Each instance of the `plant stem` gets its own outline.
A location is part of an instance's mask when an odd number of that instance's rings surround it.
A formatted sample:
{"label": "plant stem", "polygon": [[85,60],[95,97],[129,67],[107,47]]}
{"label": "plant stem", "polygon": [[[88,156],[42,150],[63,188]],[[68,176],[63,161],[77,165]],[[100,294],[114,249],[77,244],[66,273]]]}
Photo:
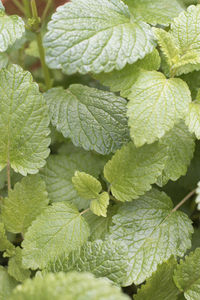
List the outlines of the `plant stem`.
{"label": "plant stem", "polygon": [[41,19],[42,21],[45,20],[45,19],[50,8],[52,4],[52,0],[47,0],[47,3],[43,12]]}
{"label": "plant stem", "polygon": [[30,2],[29,0],[23,0],[24,10],[24,12],[27,18],[31,18],[31,15]]}
{"label": "plant stem", "polygon": [[176,211],[188,200],[196,193],[196,189],[192,191],[181,200],[172,210],[172,213]]}
{"label": "plant stem", "polygon": [[31,0],[32,15],[35,20],[36,24],[36,37],[38,48],[39,51],[41,64],[44,76],[46,88],[48,89],[51,88],[51,82],[50,73],[45,61],[45,52],[42,41],[42,37],[40,29],[40,23],[37,8],[35,0]]}
{"label": "plant stem", "polygon": [[8,192],[11,188],[11,183],[10,168],[10,163],[8,159],[7,164],[7,178]]}
{"label": "plant stem", "polygon": [[22,4],[17,0],[13,0],[13,2],[18,9],[24,14],[25,14],[25,10]]}
{"label": "plant stem", "polygon": [[91,209],[89,208],[86,209],[79,214],[82,215],[89,211]]}

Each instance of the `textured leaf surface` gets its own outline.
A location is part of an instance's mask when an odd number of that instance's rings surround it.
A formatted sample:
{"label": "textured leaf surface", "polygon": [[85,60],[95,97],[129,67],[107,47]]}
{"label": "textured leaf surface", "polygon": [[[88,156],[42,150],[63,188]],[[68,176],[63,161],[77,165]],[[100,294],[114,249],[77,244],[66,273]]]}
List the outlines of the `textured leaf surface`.
{"label": "textured leaf surface", "polygon": [[124,1],[128,6],[130,10],[134,17],[140,20],[142,20],[153,25],[160,24],[165,25],[169,25],[173,20],[176,16],[178,16],[181,11],[183,11],[183,6],[181,6],[180,2],[176,0],[172,0],[174,1],[170,2],[167,0],[124,0]]}
{"label": "textured leaf surface", "polygon": [[200,267],[200,248],[197,248],[195,251],[190,253],[188,257],[187,255],[184,262],[183,259],[175,272],[174,279],[177,286],[183,293],[184,291],[184,295],[187,300],[198,300],[200,297],[200,271],[199,273]]}
{"label": "textured leaf surface", "polygon": [[47,206],[49,201],[46,189],[46,185],[39,175],[34,175],[23,178],[22,181],[16,184],[13,190],[9,191],[8,198],[3,199],[2,212],[2,219],[5,225],[6,229],[10,232],[17,233],[21,233],[19,232],[25,233],[27,229],[31,224],[33,220],[35,220],[38,215],[42,213]]}
{"label": "textured leaf surface", "polygon": [[186,126],[182,120],[181,122],[174,126],[175,127],[165,134],[165,135],[160,141],[161,144],[165,145],[168,154],[168,158],[166,162],[165,167],[161,176],[158,180],[161,186],[167,183],[168,179],[175,181],[180,177],[186,174],[189,165],[193,156],[195,148],[195,144],[193,135],[189,132]]}
{"label": "textured leaf surface", "polygon": [[164,168],[166,159],[167,159],[166,152],[166,147],[157,143],[150,145],[145,145],[141,148],[136,148],[132,142],[118,150],[109,162],[105,166],[104,171],[104,175],[106,179],[110,182],[112,194],[120,201],[130,201],[145,193],[147,191],[151,189],[151,184],[155,183],[157,179],[161,174]]}
{"label": "textured leaf surface", "polygon": [[69,252],[75,249],[83,244],[87,239],[89,235],[89,227],[83,217],[79,213],[75,206],[73,206],[67,203],[63,203],[55,203],[51,206],[46,209],[44,213],[37,218],[32,224],[25,235],[24,240],[22,244],[23,249],[22,254],[22,259],[24,267],[29,267],[33,269],[44,268],[48,262],[53,259],[59,255],[63,252]]}
{"label": "textured leaf surface", "polygon": [[131,91],[128,97],[130,101],[128,104],[128,113],[131,136],[137,146],[141,146],[145,143],[151,143],[160,138],[176,124],[181,119],[185,117],[189,109],[189,104],[191,101],[191,97],[189,89],[187,85],[183,80],[176,78],[166,79],[162,73],[154,71],[146,71],[141,74],[136,82],[132,87]]}
{"label": "textured leaf surface", "polygon": [[4,11],[1,2],[0,5],[0,52],[5,52],[10,45],[14,44],[14,42],[18,39],[20,39],[25,31],[25,26],[24,22],[21,17],[17,16],[18,15],[7,16]]}
{"label": "textured leaf surface", "polygon": [[65,73],[70,74],[79,72],[84,74],[90,72],[96,73],[105,72],[109,72],[115,69],[121,70],[128,62],[130,64],[142,58],[148,53],[152,52],[154,45],[154,38],[151,29],[147,24],[140,21],[136,21],[131,16],[127,7],[122,1],[114,0],[74,0],[57,9],[57,12],[52,16],[52,20],[48,25],[48,31],[44,40],[44,45],[46,49],[48,65],[52,68],[62,68]]}
{"label": "textured leaf surface", "polygon": [[158,70],[161,62],[160,57],[158,52],[155,48],[152,53],[148,54],[141,60],[139,60],[135,63],[131,65],[126,65],[126,67],[119,71],[115,70],[109,73],[102,73],[95,75],[95,78],[99,80],[102,84],[109,87],[111,91],[116,92],[120,91],[121,95],[125,97],[127,97],[130,90],[132,86],[136,81],[139,76],[141,71],[144,70],[150,70],[148,71]]}
{"label": "textured leaf surface", "polygon": [[5,53],[0,53],[0,69],[5,68],[7,66],[8,62],[8,55]]}
{"label": "textured leaf surface", "polygon": [[176,286],[173,280],[173,275],[177,264],[175,260],[176,259],[171,258],[168,262],[164,263],[161,265],[159,265],[157,271],[152,275],[150,279],[147,280],[146,284],[142,286],[139,290],[137,295],[133,297],[136,299],[134,300],[177,300],[177,297],[179,293],[179,291]]}
{"label": "textured leaf surface", "polygon": [[43,277],[36,277],[32,280],[26,281],[23,285],[16,288],[11,297],[10,300],[42,300],[46,299],[67,300],[80,300],[84,299],[91,300],[126,300],[130,299],[122,293],[119,288],[110,284],[107,280],[103,279],[99,279],[95,278],[92,274],[86,273],[69,272],[68,274],[61,273],[55,274],[50,273]]}
{"label": "textured leaf surface", "polygon": [[7,272],[6,268],[0,266],[0,298],[1,300],[5,300],[8,299],[8,298],[17,284],[17,283]]}
{"label": "textured leaf surface", "polygon": [[15,248],[14,246],[7,238],[4,226],[4,224],[0,222],[0,252],[6,251],[7,256],[12,256],[15,252]]}
{"label": "textured leaf surface", "polygon": [[109,154],[110,152],[114,152],[129,140],[128,127],[126,113],[126,106],[127,102],[125,99],[118,97],[112,93],[103,91],[77,84],[71,86],[66,90],[60,87],[51,89],[47,92],[45,97],[48,103],[51,121],[54,127],[66,137],[70,137],[75,146],[81,146],[86,150],[94,150],[101,154]]}
{"label": "textured leaf surface", "polygon": [[109,238],[116,240],[124,241],[127,245],[129,249],[129,265],[126,283],[127,285],[132,283],[139,284],[148,278],[157,269],[157,265],[169,259],[172,255],[179,256],[183,256],[187,249],[191,247],[191,234],[193,230],[190,219],[183,213],[179,211],[171,212],[173,207],[171,199],[164,193],[153,189],[150,192],[131,203],[126,203],[119,209],[117,214],[113,218],[114,225],[110,228],[110,233]]}
{"label": "textured leaf surface", "polygon": [[193,101],[189,106],[189,111],[187,115],[185,120],[186,124],[188,127],[190,132],[195,134],[198,140],[199,138],[200,140],[200,101]]}
{"label": "textured leaf surface", "polygon": [[123,279],[125,278],[128,266],[128,250],[127,246],[123,243],[110,240],[105,242],[98,240],[94,242],[88,242],[83,246],[70,254],[69,256],[63,255],[61,256],[53,262],[50,263],[47,268],[47,271],[52,272],[58,272],[62,271],[66,273],[67,272],[74,270],[81,272],[85,271],[92,273],[97,277],[106,277],[111,280],[117,284],[121,285],[123,283]]}
{"label": "textured leaf surface", "polygon": [[91,211],[98,216],[101,216],[106,217],[107,215],[107,208],[109,204],[109,194],[106,192],[101,192],[103,193],[99,194],[97,198],[91,201],[90,206]]}
{"label": "textured leaf surface", "polygon": [[17,281],[22,282],[26,279],[30,277],[31,273],[29,270],[23,268],[22,263],[22,250],[19,246],[18,248],[17,246],[15,255],[9,259],[8,266],[8,271],[9,275],[16,279]]}
{"label": "textured leaf surface", "polygon": [[72,178],[74,175],[75,171],[83,171],[96,177],[98,176],[103,168],[105,162],[101,156],[94,155],[93,153],[81,151],[80,151],[66,155],[53,155],[48,158],[47,163],[45,167],[41,172],[42,177],[46,183],[46,185],[49,197],[52,202],[65,201],[72,201],[79,198],[77,191],[76,191],[72,182]]}
{"label": "textured leaf surface", "polygon": [[3,169],[7,165],[7,161],[10,161],[11,166],[15,171],[25,175],[28,173],[36,173],[40,167],[44,166],[46,157],[48,156],[49,152],[48,146],[50,142],[49,138],[47,138],[49,131],[48,127],[49,123],[48,111],[43,98],[39,91],[36,83],[34,83],[30,73],[22,70],[18,65],[12,65],[7,69],[2,69],[0,72],[0,134],[1,138],[0,149],[0,169]]}

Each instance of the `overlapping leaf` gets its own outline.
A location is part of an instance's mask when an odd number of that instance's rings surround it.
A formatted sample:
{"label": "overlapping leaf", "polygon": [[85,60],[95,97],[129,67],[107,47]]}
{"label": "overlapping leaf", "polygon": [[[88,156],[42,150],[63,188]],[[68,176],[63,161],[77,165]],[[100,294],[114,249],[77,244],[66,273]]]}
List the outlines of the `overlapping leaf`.
{"label": "overlapping leaf", "polygon": [[8,264],[8,274],[17,280],[17,281],[22,282],[26,279],[30,277],[31,273],[29,270],[23,268],[22,263],[22,249],[19,247],[17,247],[15,251],[15,255],[10,258]]}
{"label": "overlapping leaf", "polygon": [[165,134],[165,135],[160,141],[161,144],[165,145],[168,154],[168,158],[166,162],[165,167],[158,181],[161,186],[167,183],[168,179],[175,181],[180,177],[186,174],[189,165],[193,156],[195,147],[194,137],[188,130],[186,126],[182,120],[181,122],[174,126],[175,127]]}
{"label": "overlapping leaf", "polygon": [[25,26],[24,22],[20,16],[14,15],[10,16],[6,15],[5,10],[2,4],[2,2],[0,2],[0,52],[5,52],[10,45],[14,44],[14,43],[17,39],[21,38],[23,34],[25,31]]}
{"label": "overlapping leaf", "polygon": [[118,287],[112,286],[110,282],[102,278],[100,279],[95,278],[92,274],[85,273],[70,272],[66,274],[62,273],[54,274],[50,273],[43,277],[36,277],[32,280],[28,280],[21,286],[19,286],[15,289],[10,298],[10,300],[35,300],[33,299],[42,300],[47,299],[66,300],[70,300],[74,299],[79,300],[83,299],[92,300],[127,300],[130,298],[123,294]]}
{"label": "overlapping leaf", "polygon": [[2,218],[7,230],[14,233],[25,233],[27,229],[31,224],[36,217],[43,212],[43,211],[47,206],[49,201],[47,195],[46,186],[44,182],[39,175],[32,175],[34,176],[29,176],[22,179],[22,181],[16,184],[13,190],[9,191],[8,198],[3,199],[2,210]]}
{"label": "overlapping leaf", "polygon": [[175,268],[176,268],[177,264],[174,258],[171,258],[168,262],[164,263],[158,267],[157,271],[153,274],[151,278],[147,280],[146,284],[141,287],[138,291],[138,294],[133,298],[136,300],[177,300],[177,296],[179,295],[179,291],[175,284],[173,280],[173,276]]}
{"label": "overlapping leaf", "polygon": [[48,105],[52,124],[66,137],[70,137],[75,146],[81,146],[86,150],[94,150],[101,154],[109,154],[110,152],[114,152],[129,140],[128,127],[126,113],[126,106],[127,102],[125,99],[118,97],[112,93],[99,90],[76,84],[77,85],[71,85],[66,91],[62,88],[54,88],[48,91],[45,96]]}
{"label": "overlapping leaf", "polygon": [[49,131],[48,127],[49,123],[48,111],[43,98],[36,83],[34,83],[30,73],[22,70],[18,65],[12,65],[7,69],[0,70],[0,134],[1,138],[0,149],[0,170],[4,168],[7,164],[9,162],[14,170],[24,175],[28,173],[37,173],[40,167],[44,166],[46,157],[48,156],[49,152],[48,146],[50,142],[48,137]]}
{"label": "overlapping leaf", "polygon": [[4,224],[0,222],[0,252],[6,251],[6,256],[12,256],[15,252],[15,248],[14,246],[7,238],[4,226]]}
{"label": "overlapping leaf", "polygon": [[111,185],[111,190],[113,195],[120,201],[130,201],[137,198],[142,195],[147,191],[151,189],[151,184],[155,183],[157,179],[161,174],[164,168],[167,157],[166,146],[156,143],[149,145],[145,145],[141,148],[136,148],[134,144],[131,142],[119,150],[118,150],[109,162],[105,165],[104,172],[105,177]]}
{"label": "overlapping leaf", "polygon": [[199,138],[200,140],[200,100],[197,100],[190,103],[189,107],[189,111],[187,115],[185,120],[186,124],[188,127],[190,132],[195,134],[198,140]]}
{"label": "overlapping leaf", "polygon": [[175,272],[174,279],[177,286],[183,293],[184,291],[184,295],[187,300],[198,300],[200,297],[200,271],[199,273],[200,267],[200,248],[197,248],[195,251],[190,253],[189,256],[186,256],[185,261],[181,260],[180,264]]}
{"label": "overlapping leaf", "polygon": [[106,241],[97,240],[93,242],[88,242],[80,248],[73,252],[69,255],[62,255],[54,261],[50,263],[47,267],[47,272],[61,272],[59,271],[68,272],[74,270],[81,272],[88,272],[92,273],[97,277],[106,277],[111,280],[115,283],[119,285],[123,284],[123,280],[126,276],[128,265],[128,251],[127,246],[123,243],[110,240]]}
{"label": "overlapping leaf", "polygon": [[95,75],[95,78],[99,80],[103,85],[108,86],[111,90],[112,91],[116,92],[120,91],[120,93],[123,97],[127,97],[133,84],[135,83],[140,74],[142,70],[150,70],[148,71],[158,70],[161,62],[160,57],[158,52],[155,48],[152,53],[148,54],[141,60],[139,60],[135,63],[131,65],[127,65],[126,67],[119,71],[115,70],[109,73],[102,73]]}
{"label": "overlapping leaf", "polygon": [[190,220],[187,215],[179,211],[172,212],[173,205],[171,200],[165,193],[152,189],[150,192],[131,203],[127,203],[122,206],[112,220],[114,224],[110,229],[109,238],[116,240],[125,242],[128,246],[129,260],[129,265],[127,278],[125,282],[127,285],[132,283],[139,284],[148,278],[157,269],[157,265],[169,259],[171,255],[178,256],[183,256],[187,249],[191,248],[191,233],[194,231]]}
{"label": "overlapping leaf", "polygon": [[183,80],[176,78],[167,79],[162,73],[154,71],[146,71],[141,73],[137,81],[132,87],[128,97],[130,100],[128,104],[128,110],[127,114],[129,118],[130,134],[136,146],[141,146],[146,143],[151,143],[160,138],[163,137],[166,132],[173,128],[174,125],[179,122],[180,119],[183,119],[188,112],[189,108],[189,104],[191,101],[191,97],[189,89],[187,85]]}
{"label": "overlapping leaf", "polygon": [[0,266],[0,298],[1,300],[5,300],[9,298],[10,294],[11,294],[13,289],[16,287],[17,283],[17,281],[12,278],[8,273],[5,267]]}
{"label": "overlapping leaf", "polygon": [[123,0],[128,6],[131,12],[135,18],[142,20],[153,25],[160,24],[165,25],[169,25],[173,20],[184,9],[184,6],[180,4],[180,1],[176,0],[170,2],[167,0]]}
{"label": "overlapping leaf", "polygon": [[92,73],[109,72],[115,69],[121,70],[128,62],[130,64],[142,58],[148,53],[152,52],[154,45],[154,38],[150,26],[143,22],[137,21],[131,17],[128,8],[122,1],[116,0],[74,0],[58,8],[57,11],[52,17],[52,21],[48,24],[48,31],[44,40],[44,45],[46,49],[48,65],[52,68],[62,68],[65,73],[70,74],[78,72],[83,73],[94,72]]}
{"label": "overlapping leaf", "polygon": [[78,247],[82,245],[87,239],[89,235],[89,226],[81,215],[75,207],[65,202],[54,203],[54,204],[46,209],[32,224],[29,228],[25,235],[24,240],[22,244],[23,249],[22,252],[22,260],[24,267],[35,269],[40,268],[44,268],[49,261],[55,259],[59,255],[64,252],[69,252],[74,250]]}

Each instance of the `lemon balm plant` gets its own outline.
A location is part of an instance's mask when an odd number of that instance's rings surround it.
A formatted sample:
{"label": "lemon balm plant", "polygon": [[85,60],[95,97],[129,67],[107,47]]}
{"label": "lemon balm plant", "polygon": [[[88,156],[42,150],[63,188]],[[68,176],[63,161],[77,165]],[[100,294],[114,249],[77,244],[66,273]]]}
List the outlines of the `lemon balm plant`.
{"label": "lemon balm plant", "polygon": [[51,0],[43,1],[44,9],[40,17],[36,0],[26,1],[13,0],[21,15],[8,13],[0,0],[0,253],[0,300],[52,300],[123,300],[127,299],[144,300],[200,300],[200,182],[200,86],[200,4],[194,0],[123,0],[73,0],[54,9],[56,3]]}

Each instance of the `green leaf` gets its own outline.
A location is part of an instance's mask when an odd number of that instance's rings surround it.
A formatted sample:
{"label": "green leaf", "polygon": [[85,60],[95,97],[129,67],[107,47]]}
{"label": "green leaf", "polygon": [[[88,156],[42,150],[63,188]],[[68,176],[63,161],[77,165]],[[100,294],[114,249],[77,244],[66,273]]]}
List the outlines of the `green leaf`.
{"label": "green leaf", "polygon": [[117,214],[113,218],[112,220],[114,224],[110,229],[109,239],[112,239],[125,242],[128,246],[129,258],[129,265],[127,278],[125,282],[128,285],[133,283],[139,284],[151,276],[154,271],[156,271],[158,265],[168,260],[173,255],[178,257],[183,256],[187,249],[191,248],[191,234],[193,231],[192,223],[188,216],[182,212],[178,211],[172,212],[173,205],[171,199],[164,193],[154,189],[153,188],[150,192],[131,203],[127,203],[120,207]]}
{"label": "green leaf", "polygon": [[97,277],[106,277],[111,280],[115,283],[119,285],[123,284],[123,279],[125,278],[128,266],[128,251],[127,246],[123,243],[110,240],[106,241],[97,240],[93,242],[88,242],[80,248],[73,252],[69,255],[62,255],[54,261],[50,263],[47,267],[47,272],[58,272],[62,271],[66,273],[70,271],[75,270],[81,272],[88,272],[92,273]]}
{"label": "green leaf", "polygon": [[13,289],[16,287],[17,283],[8,273],[5,267],[0,266],[0,300],[5,300],[9,299],[10,294],[11,294]]}
{"label": "green leaf", "polygon": [[24,240],[22,244],[23,249],[22,252],[22,259],[24,267],[35,269],[40,268],[44,268],[49,261],[55,259],[59,255],[64,252],[69,252],[75,249],[83,244],[87,239],[89,235],[89,226],[81,215],[75,207],[65,202],[55,203],[44,211],[44,213],[37,217],[37,218],[32,224],[29,228],[25,235]]}
{"label": "green leaf", "polygon": [[176,286],[173,280],[173,276],[175,268],[176,268],[177,264],[174,258],[171,258],[168,262],[164,263],[161,265],[159,265],[157,271],[152,275],[150,279],[148,279],[145,285],[144,285],[139,289],[137,295],[133,297],[136,300],[177,300],[177,297],[179,293],[179,291]]}
{"label": "green leaf", "polygon": [[2,3],[0,3],[0,52],[5,52],[11,44],[12,45],[18,39],[20,39],[25,31],[25,26],[24,22],[21,17],[17,16],[18,15],[7,16],[4,10]]}
{"label": "green leaf", "polygon": [[77,84],[72,85],[66,90],[60,87],[51,89],[45,94],[45,98],[49,107],[50,117],[53,126],[66,137],[70,137],[75,146],[81,146],[86,150],[94,150],[101,154],[109,154],[110,152],[114,152],[124,144],[129,141],[129,136],[126,112],[127,108],[126,107],[127,101],[120,97],[118,97],[112,93],[103,91]]}
{"label": "green leaf", "polygon": [[178,0],[174,0],[170,2],[167,0],[123,0],[128,6],[130,10],[134,17],[140,20],[144,21],[153,25],[159,24],[166,25],[166,26],[170,24],[176,16],[178,16],[181,11],[183,11],[183,7]]}
{"label": "green leaf", "polygon": [[130,298],[123,294],[118,287],[114,286],[107,280],[102,278],[98,279],[91,274],[87,273],[70,272],[66,274],[61,272],[62,273],[54,274],[50,273],[43,277],[36,277],[32,280],[27,280],[22,286],[18,286],[14,291],[12,295],[9,300],[42,300],[46,299],[67,300],[80,300],[84,299],[91,300],[127,300]]}
{"label": "green leaf", "polygon": [[200,182],[198,182],[198,185],[196,191],[197,195],[196,200],[198,210],[200,210]]}
{"label": "green leaf", "polygon": [[12,256],[15,252],[15,248],[14,246],[7,238],[5,230],[4,225],[3,223],[0,223],[0,252],[6,251],[6,256]]}
{"label": "green leaf", "polygon": [[23,268],[22,263],[22,250],[19,246],[18,248],[17,246],[15,255],[9,259],[8,266],[8,272],[10,276],[14,277],[17,281],[22,282],[26,279],[30,277],[31,273],[29,270]]}
{"label": "green leaf", "polygon": [[8,55],[5,53],[0,53],[0,69],[5,68],[8,64],[9,58],[8,60]]}
{"label": "green leaf", "polygon": [[41,171],[41,175],[44,180],[46,184],[47,190],[49,197],[52,202],[65,201],[73,201],[81,198],[79,197],[77,192],[72,182],[72,178],[76,170],[83,171],[96,177],[100,174],[105,162],[101,156],[96,155],[92,153],[79,150],[75,153],[64,155],[51,155],[48,159],[45,168]]}
{"label": "green leaf", "polygon": [[158,180],[159,185],[162,186],[167,183],[169,179],[175,181],[180,177],[186,174],[187,170],[189,166],[194,153],[195,147],[195,143],[193,135],[189,133],[187,128],[183,121],[181,122],[174,126],[175,127],[165,134],[165,136],[159,142],[164,145],[168,149],[167,154],[168,152],[168,158],[166,162],[165,167],[162,174]]}
{"label": "green leaf", "polygon": [[185,261],[181,260],[180,263],[175,271],[174,276],[174,280],[177,286],[180,290],[180,291],[184,292],[184,295],[187,300],[199,300],[200,296],[200,271],[199,273],[200,267],[200,248],[197,248],[195,251],[190,253],[189,256],[186,256]]}
{"label": "green leaf", "polygon": [[98,239],[100,239],[104,240],[106,235],[109,231],[109,228],[112,223],[112,219],[113,215],[117,212],[118,206],[119,205],[115,205],[113,206],[109,206],[107,212],[107,217],[100,217],[96,215],[95,215],[90,211],[89,211],[83,215],[90,228],[90,235],[89,239],[90,241],[94,241]]}
{"label": "green leaf", "polygon": [[111,190],[113,195],[120,201],[130,201],[137,198],[142,195],[147,191],[151,189],[151,184],[155,183],[157,179],[161,174],[164,168],[167,157],[166,151],[166,147],[157,143],[149,145],[145,145],[141,148],[136,148],[134,144],[131,142],[119,150],[118,150],[109,162],[105,165],[104,172],[105,177],[111,185]]}
{"label": "green leaf", "polygon": [[141,60],[139,60],[135,63],[131,65],[126,65],[126,67],[119,71],[115,70],[109,73],[102,73],[95,75],[95,78],[101,82],[104,85],[109,87],[111,91],[116,92],[120,91],[120,92],[123,97],[127,97],[132,86],[136,81],[140,74],[142,70],[147,70],[151,71],[154,70],[158,70],[160,67],[161,60],[158,52],[155,48],[152,53],[148,54]]}
{"label": "green leaf", "polygon": [[179,120],[184,118],[189,109],[189,104],[191,101],[191,95],[188,86],[183,80],[176,78],[167,79],[162,73],[154,71],[146,71],[141,73],[137,81],[132,87],[131,91],[128,97],[130,101],[128,104],[128,112],[130,131],[131,136],[137,146],[141,146],[146,143],[149,144],[160,138],[176,124]]}
{"label": "green leaf", "polygon": [[40,58],[40,56],[38,48],[37,42],[38,41],[35,40],[31,41],[28,47],[28,48],[25,49],[25,54],[36,58]]}
{"label": "green leaf", "polygon": [[31,224],[33,220],[35,220],[38,215],[42,213],[47,206],[49,201],[45,183],[40,177],[39,175],[33,175],[24,178],[14,186],[14,189],[9,191],[8,198],[3,199],[2,210],[2,219],[4,223],[6,228],[9,232],[18,233],[25,233],[28,228]]}
{"label": "green leaf", "polygon": [[196,100],[198,101],[193,101],[189,106],[189,111],[187,115],[186,116],[185,120],[186,124],[188,127],[190,132],[195,134],[198,140],[199,138],[200,140],[200,101]]}
{"label": "green leaf", "polygon": [[96,73],[105,72],[110,72],[114,69],[121,70],[127,63],[131,64],[140,59],[152,51],[155,45],[153,35],[150,26],[143,22],[135,20],[130,14],[127,6],[122,1],[114,0],[74,0],[60,7],[52,16],[52,20],[48,25],[48,31],[44,39],[44,45],[46,49],[48,67],[55,68],[62,68],[65,73],[70,74],[78,72],[84,74],[90,72]]}
{"label": "green leaf", "polygon": [[5,10],[5,9],[3,5],[1,0],[0,1],[0,10],[6,11]]}
{"label": "green leaf", "polygon": [[18,65],[12,65],[7,69],[2,69],[0,72],[0,132],[1,139],[0,148],[0,171],[10,162],[12,168],[23,175],[37,173],[40,167],[44,166],[46,157],[49,155],[49,151],[48,146],[50,142],[50,138],[47,138],[49,131],[48,127],[49,123],[48,111],[43,98],[38,89],[38,85],[34,83],[30,73],[22,70]]}
{"label": "green leaf", "polygon": [[90,206],[91,211],[98,216],[108,217],[107,216],[107,208],[109,204],[109,194],[106,192],[102,192],[104,193],[99,194],[97,198],[91,201]]}
{"label": "green leaf", "polygon": [[103,190],[101,184],[97,179],[90,175],[83,172],[79,172],[77,171],[76,170],[75,175],[72,179],[72,181],[76,189],[80,196],[87,200],[91,200],[90,204],[90,208],[93,213],[99,216],[103,216],[106,217],[107,213],[107,208],[109,204],[109,194],[106,192],[99,193]]}

